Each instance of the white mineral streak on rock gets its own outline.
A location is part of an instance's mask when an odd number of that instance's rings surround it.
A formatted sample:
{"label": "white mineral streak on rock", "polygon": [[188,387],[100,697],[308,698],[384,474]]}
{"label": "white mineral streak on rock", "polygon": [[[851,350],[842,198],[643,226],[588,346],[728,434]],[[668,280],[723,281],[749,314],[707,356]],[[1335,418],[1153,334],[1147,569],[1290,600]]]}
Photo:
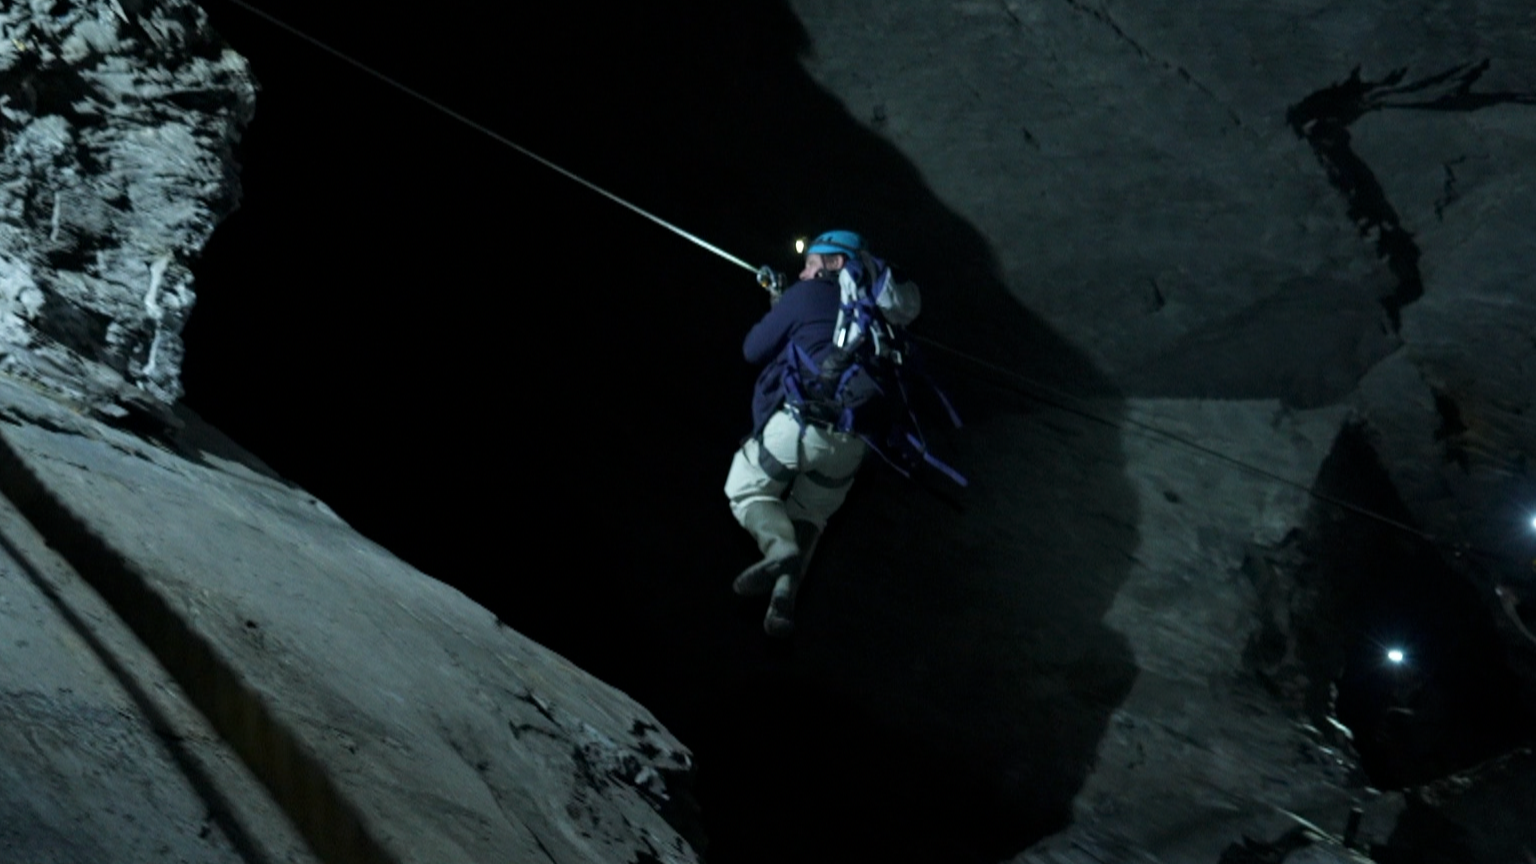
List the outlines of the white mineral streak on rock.
{"label": "white mineral streak on rock", "polygon": [[0,339],[3,343],[8,362],[18,348],[24,348],[29,338],[29,325],[43,304],[43,296],[26,264],[0,252]]}
{"label": "white mineral streak on rock", "polygon": [[148,288],[144,298],[145,309],[151,319],[158,319],[161,315],[161,308],[158,301],[158,296],[166,268],[171,261],[168,255],[155,260],[150,266],[149,271],[150,278]]}

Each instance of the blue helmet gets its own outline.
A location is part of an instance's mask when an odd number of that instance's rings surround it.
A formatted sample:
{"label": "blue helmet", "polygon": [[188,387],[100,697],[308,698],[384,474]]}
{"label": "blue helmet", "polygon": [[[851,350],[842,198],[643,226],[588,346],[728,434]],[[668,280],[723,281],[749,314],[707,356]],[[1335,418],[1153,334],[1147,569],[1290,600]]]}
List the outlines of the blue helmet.
{"label": "blue helmet", "polygon": [[816,237],[806,250],[807,254],[839,254],[855,257],[864,249],[863,238],[855,232],[843,230],[832,230],[824,233]]}

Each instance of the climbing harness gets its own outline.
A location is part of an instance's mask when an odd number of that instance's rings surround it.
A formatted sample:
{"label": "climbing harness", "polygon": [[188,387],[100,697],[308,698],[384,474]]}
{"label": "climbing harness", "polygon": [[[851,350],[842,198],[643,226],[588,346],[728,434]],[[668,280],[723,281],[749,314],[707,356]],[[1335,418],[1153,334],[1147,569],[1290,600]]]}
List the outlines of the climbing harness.
{"label": "climbing harness", "polygon": [[[829,232],[817,238],[809,251],[845,255],[845,264],[838,270],[839,306],[830,348],[819,362],[799,344],[791,342],[789,364],[783,379],[786,404],[802,429],[811,424],[837,432],[856,434],[895,471],[908,477],[919,462],[928,464],[962,487],[969,484],[964,476],[932,454],[911,399],[910,381],[916,376],[944,407],[955,429],[963,425],[952,404],[933,380],[907,362],[914,357],[905,328],[920,312],[920,292],[915,284],[897,282],[889,266],[863,249],[862,239],[851,232]],[[857,427],[860,410],[878,397],[905,414],[896,418],[891,437],[879,441]]]}

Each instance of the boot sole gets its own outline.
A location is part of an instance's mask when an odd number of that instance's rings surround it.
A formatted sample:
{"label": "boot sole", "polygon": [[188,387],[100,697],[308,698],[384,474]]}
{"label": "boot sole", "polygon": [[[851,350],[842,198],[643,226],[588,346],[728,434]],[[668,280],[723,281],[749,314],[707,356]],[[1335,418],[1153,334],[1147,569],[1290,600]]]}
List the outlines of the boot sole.
{"label": "boot sole", "polygon": [[792,619],[779,616],[771,609],[764,621],[764,631],[769,637],[784,638],[794,635],[795,625]]}
{"label": "boot sole", "polygon": [[[792,585],[788,592],[780,592],[776,582],[764,621],[764,630],[767,635],[774,637],[787,637],[793,634],[795,627],[793,618],[794,596],[797,586]],[[791,581],[794,581],[794,575],[786,574],[790,576]]]}
{"label": "boot sole", "polygon": [[749,597],[767,595],[771,592],[779,577],[792,574],[798,570],[800,561],[799,556],[790,556],[776,561],[760,563],[749,568],[738,576],[733,583],[733,590],[736,595]]}

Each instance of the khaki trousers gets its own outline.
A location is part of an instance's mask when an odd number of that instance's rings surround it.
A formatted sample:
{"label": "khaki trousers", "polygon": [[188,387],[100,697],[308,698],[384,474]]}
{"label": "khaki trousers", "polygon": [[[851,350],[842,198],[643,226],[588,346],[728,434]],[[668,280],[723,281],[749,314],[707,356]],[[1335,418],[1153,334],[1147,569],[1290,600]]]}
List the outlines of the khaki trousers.
{"label": "khaki trousers", "polygon": [[724,488],[733,514],[746,527],[743,517],[744,510],[757,502],[783,507],[790,520],[811,523],[819,530],[844,501],[868,447],[857,435],[828,431],[809,424],[803,429],[785,407],[774,414],[764,428],[761,440],[749,439],[735,454]]}

